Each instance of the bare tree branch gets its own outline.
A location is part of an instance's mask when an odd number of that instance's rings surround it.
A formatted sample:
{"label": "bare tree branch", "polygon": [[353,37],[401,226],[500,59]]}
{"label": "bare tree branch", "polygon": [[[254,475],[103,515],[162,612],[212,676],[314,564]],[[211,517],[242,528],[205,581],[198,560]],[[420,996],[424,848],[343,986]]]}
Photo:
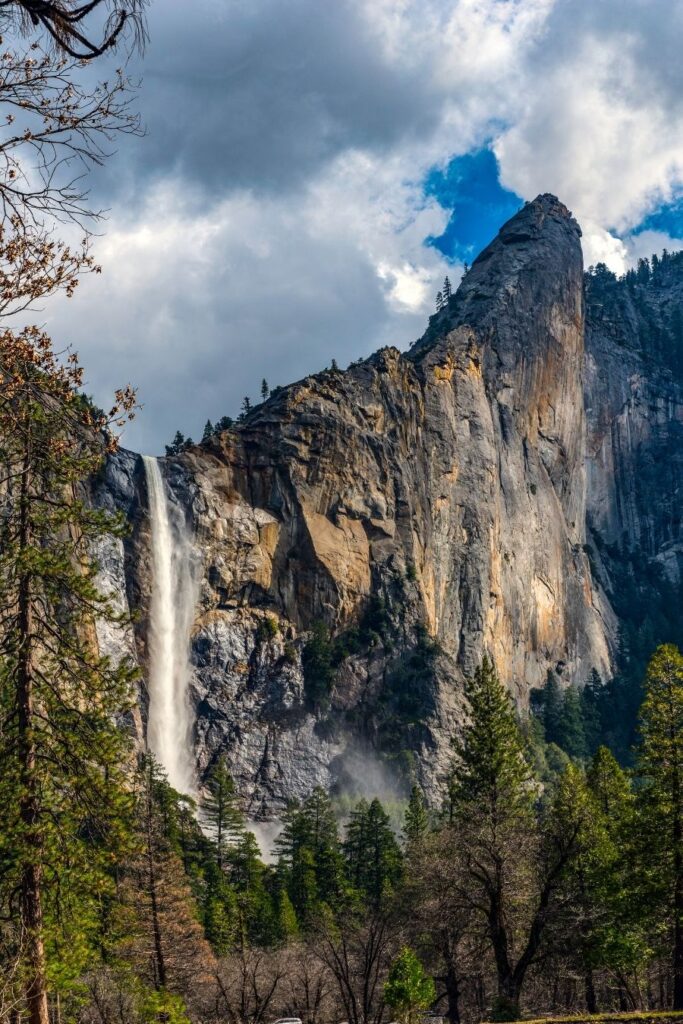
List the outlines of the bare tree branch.
{"label": "bare tree branch", "polygon": [[[46,32],[57,49],[75,59],[89,61],[118,46],[126,38],[133,49],[143,50],[147,37],[145,11],[148,0],[88,0],[84,4],[74,0],[0,0],[0,11],[26,33],[41,29]],[[89,26],[95,15],[103,15],[96,29]]]}

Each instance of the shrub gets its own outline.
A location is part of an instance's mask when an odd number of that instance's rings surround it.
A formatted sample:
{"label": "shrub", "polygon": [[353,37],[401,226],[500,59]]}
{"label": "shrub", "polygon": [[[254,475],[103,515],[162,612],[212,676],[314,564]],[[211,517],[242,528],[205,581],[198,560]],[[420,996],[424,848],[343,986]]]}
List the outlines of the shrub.
{"label": "shrub", "polygon": [[260,619],[256,632],[256,643],[260,645],[268,642],[276,637],[279,631],[279,626],[277,621],[274,616],[267,615]]}

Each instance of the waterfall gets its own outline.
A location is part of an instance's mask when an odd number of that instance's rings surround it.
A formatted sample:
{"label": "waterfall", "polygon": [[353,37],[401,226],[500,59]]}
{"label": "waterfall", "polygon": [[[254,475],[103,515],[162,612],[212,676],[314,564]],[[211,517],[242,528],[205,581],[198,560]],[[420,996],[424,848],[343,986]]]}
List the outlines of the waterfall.
{"label": "waterfall", "polygon": [[157,460],[153,457],[143,456],[148,493],[152,559],[152,583],[149,613],[148,648],[148,687],[149,701],[147,731],[147,744],[167,773],[170,784],[182,793],[193,793],[196,787],[193,763],[192,718],[189,695],[190,668],[189,653],[190,636],[196,601],[196,585],[193,569],[192,548],[184,520],[179,514],[173,515]]}

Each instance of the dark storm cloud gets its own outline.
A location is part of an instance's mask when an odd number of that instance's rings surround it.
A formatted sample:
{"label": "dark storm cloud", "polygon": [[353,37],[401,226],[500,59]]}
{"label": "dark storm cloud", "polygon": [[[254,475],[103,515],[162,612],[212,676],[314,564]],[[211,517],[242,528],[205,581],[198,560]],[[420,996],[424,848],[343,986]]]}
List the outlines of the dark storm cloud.
{"label": "dark storm cloud", "polygon": [[236,187],[271,193],[301,186],[327,162],[344,150],[358,148],[380,153],[408,135],[430,135],[439,116],[439,103],[433,102],[429,76],[389,63],[355,2],[321,3],[317,0],[257,0],[253,3],[203,0],[156,0],[150,11],[150,44],[141,68],[144,77],[140,103],[148,137],[131,147],[103,174],[100,184],[115,196],[128,189],[133,200],[145,187],[145,178],[180,176],[189,191],[213,198]]}

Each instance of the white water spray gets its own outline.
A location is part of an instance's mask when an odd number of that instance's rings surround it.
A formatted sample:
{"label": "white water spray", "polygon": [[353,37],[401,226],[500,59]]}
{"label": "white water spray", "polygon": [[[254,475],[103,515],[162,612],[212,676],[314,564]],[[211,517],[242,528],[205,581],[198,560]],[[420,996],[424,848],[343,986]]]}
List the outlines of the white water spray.
{"label": "white water spray", "polygon": [[189,642],[196,601],[196,584],[193,571],[192,550],[186,527],[179,515],[173,517],[157,460],[153,457],[143,456],[148,493],[152,556],[152,586],[149,619],[148,654],[149,676],[148,685],[149,697],[147,744],[167,773],[170,784],[181,792],[191,794],[196,788],[192,748],[192,716],[189,698],[190,665],[189,658]]}

